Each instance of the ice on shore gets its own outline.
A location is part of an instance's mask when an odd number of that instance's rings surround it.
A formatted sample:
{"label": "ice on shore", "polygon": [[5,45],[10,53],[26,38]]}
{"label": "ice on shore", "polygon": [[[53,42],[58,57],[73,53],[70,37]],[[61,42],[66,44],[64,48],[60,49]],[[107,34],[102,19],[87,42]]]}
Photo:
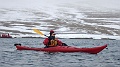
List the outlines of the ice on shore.
{"label": "ice on shore", "polygon": [[[37,28],[41,30],[47,30],[45,31],[41,31],[44,33],[49,35],[49,34],[48,30],[53,29],[49,27],[53,27],[56,26],[52,24],[52,21],[55,21],[60,19],[61,22],[64,22],[68,24],[78,24],[94,26],[98,26],[110,28],[117,29],[119,32],[120,28],[120,24],[119,26],[120,21],[120,17],[104,18],[95,18],[90,17],[88,18],[87,15],[83,14],[86,12],[86,13],[93,12],[110,12],[115,13],[120,11],[120,0],[68,0],[70,1],[66,0],[0,0],[0,29],[5,30],[13,31],[16,30],[22,32],[26,32],[31,33],[33,34],[27,34],[17,33],[20,35],[11,35],[14,36],[20,37],[31,36],[36,36],[38,37],[40,35],[33,35],[36,33],[31,30],[33,27]],[[113,34],[114,35],[110,35],[104,34],[98,31],[94,31],[95,33],[99,33],[99,35],[93,34],[89,34],[87,30],[82,30],[79,32],[88,33],[86,34],[75,34],[74,33],[80,33],[77,31],[78,32],[73,31],[69,28],[72,28],[68,26],[62,26],[58,25],[58,27],[54,30],[57,31],[65,33],[73,33],[73,34],[61,34],[57,34],[58,37],[63,38],[92,38],[96,39],[107,38],[116,39],[120,39],[120,36],[117,36],[120,34],[117,34],[114,32],[110,30],[107,30]],[[97,23],[92,23],[86,22],[80,19],[95,19],[102,21],[100,22],[106,22],[104,23],[111,22],[115,24],[113,26],[112,24],[106,25],[108,24],[101,25]],[[30,22],[32,23],[37,22],[35,23],[40,23],[40,25],[34,25],[34,24],[30,26],[25,26],[25,24],[19,23],[9,24],[11,25],[10,27],[2,23],[8,23],[12,21],[16,21],[30,23]],[[52,20],[50,25],[48,22],[44,22],[40,20],[48,20],[46,21]],[[3,31],[0,30],[0,33],[7,33],[9,32]],[[8,33],[13,34],[14,33],[10,32]]]}

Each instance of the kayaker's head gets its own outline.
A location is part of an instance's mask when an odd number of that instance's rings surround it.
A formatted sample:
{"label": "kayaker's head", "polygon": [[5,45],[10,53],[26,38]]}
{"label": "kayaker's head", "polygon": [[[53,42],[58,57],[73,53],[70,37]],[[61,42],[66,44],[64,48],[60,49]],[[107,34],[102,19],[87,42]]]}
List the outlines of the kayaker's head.
{"label": "kayaker's head", "polygon": [[55,36],[55,34],[53,30],[50,30],[50,36]]}
{"label": "kayaker's head", "polygon": [[55,35],[56,35],[53,30],[50,30],[50,34],[49,39],[52,40],[53,39],[54,40],[55,39]]}

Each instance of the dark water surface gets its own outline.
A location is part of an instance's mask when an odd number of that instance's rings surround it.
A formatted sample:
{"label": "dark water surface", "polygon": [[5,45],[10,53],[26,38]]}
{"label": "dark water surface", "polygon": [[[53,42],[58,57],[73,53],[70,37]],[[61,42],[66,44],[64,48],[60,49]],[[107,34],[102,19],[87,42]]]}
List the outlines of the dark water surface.
{"label": "dark water surface", "polygon": [[44,47],[44,45],[42,43],[43,39],[35,38],[15,38],[11,39],[3,38],[5,39],[0,39],[0,67],[120,67],[120,40],[101,40],[83,39],[61,39],[62,41],[67,43],[67,44],[71,46],[82,47],[92,47],[101,45],[106,44],[108,44],[108,49],[105,49],[101,52],[96,55],[96,54],[78,53],[52,53],[50,54],[45,52],[33,51],[22,51],[16,50],[15,46],[13,45],[16,43],[21,43],[22,45],[26,45],[32,47]]}

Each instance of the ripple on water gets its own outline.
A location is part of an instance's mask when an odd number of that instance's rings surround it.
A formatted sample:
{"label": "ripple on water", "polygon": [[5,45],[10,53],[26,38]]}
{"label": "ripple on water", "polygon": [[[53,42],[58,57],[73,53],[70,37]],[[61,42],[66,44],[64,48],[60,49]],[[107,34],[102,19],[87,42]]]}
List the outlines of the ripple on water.
{"label": "ripple on water", "polygon": [[[22,39],[16,40],[18,39],[13,39],[13,43],[11,42],[12,40],[10,40],[10,46],[9,44],[8,46],[9,40],[3,40],[2,44],[0,48],[0,67],[65,67],[63,66],[70,67],[120,67],[120,52],[119,54],[120,49],[119,48],[120,46],[116,46],[119,45],[120,41],[104,40],[90,40],[86,42],[86,40],[84,40],[84,39],[79,41],[79,39],[75,40],[77,39],[70,40],[72,39],[65,40],[67,43],[69,42],[69,44],[73,46],[75,45],[71,44],[70,43],[74,42],[72,43],[76,44],[75,42],[77,41],[78,42],[76,43],[81,45],[76,45],[76,47],[82,47],[80,46],[84,47],[83,46],[87,47],[89,45],[89,46],[94,46],[91,44],[90,45],[89,42],[92,43],[93,42],[95,44],[99,44],[103,45],[103,43],[109,42],[108,49],[105,49],[101,52],[97,54],[93,54],[81,53],[77,52],[79,53],[50,53],[35,51],[24,51],[16,50],[16,48],[12,45],[16,42],[19,42],[23,44],[23,46],[25,42],[25,45],[35,47],[36,45],[33,45],[33,42],[36,44],[36,41],[41,41],[42,43],[42,38],[41,40],[39,39],[34,39],[34,41],[31,42],[31,39],[27,38],[29,39]],[[85,45],[83,44],[84,42],[88,45]],[[32,44],[27,44],[28,42]],[[117,42],[115,43],[113,45],[113,42]],[[62,39],[63,41],[64,41],[64,39]],[[2,39],[0,42],[1,43]],[[7,41],[7,43],[5,42]],[[39,47],[38,45],[37,47]]]}

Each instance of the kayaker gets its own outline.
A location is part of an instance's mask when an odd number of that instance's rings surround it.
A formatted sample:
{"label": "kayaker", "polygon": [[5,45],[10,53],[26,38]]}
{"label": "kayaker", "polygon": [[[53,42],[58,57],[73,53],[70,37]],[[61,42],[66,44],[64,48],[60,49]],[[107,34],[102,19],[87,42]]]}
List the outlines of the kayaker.
{"label": "kayaker", "polygon": [[56,34],[55,34],[53,30],[50,30],[50,35],[47,39],[46,37],[45,40],[44,39],[43,44],[46,46],[44,47],[48,47],[61,46],[68,46],[66,44],[61,42],[61,41],[56,38],[55,37]]}

